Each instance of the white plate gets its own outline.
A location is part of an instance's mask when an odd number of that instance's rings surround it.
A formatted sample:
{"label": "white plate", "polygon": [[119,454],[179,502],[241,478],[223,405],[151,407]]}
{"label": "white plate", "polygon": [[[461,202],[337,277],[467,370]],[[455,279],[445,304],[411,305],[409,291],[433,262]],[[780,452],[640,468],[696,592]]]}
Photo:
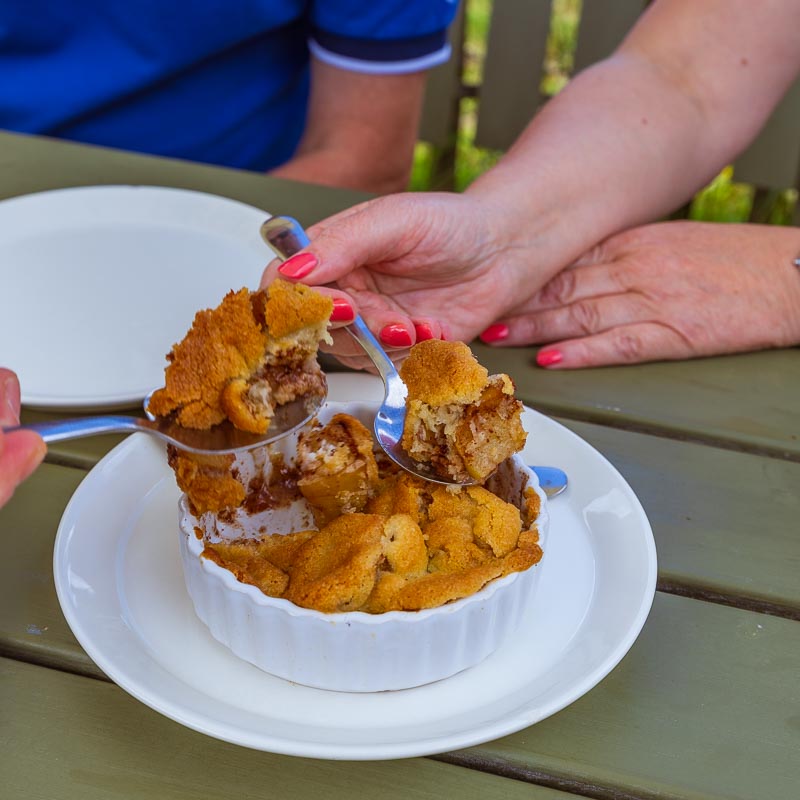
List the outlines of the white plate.
{"label": "white plate", "polygon": [[[550,504],[551,526],[536,599],[514,642],[504,646],[482,663],[446,680],[409,690],[358,695],[313,689],[278,679],[241,660],[214,639],[195,615],[184,585],[176,536],[178,491],[159,444],[142,434],[135,434],[109,453],[83,481],[65,511],[56,539],[54,569],[58,597],[72,632],[101,669],[129,693],[172,719],[217,738],[269,752],[333,759],[387,759],[424,755],[471,746],[515,732],[553,714],[589,691],[618,663],[634,642],[650,609],[656,584],[656,553],[650,525],[633,491],[608,461],[580,438],[546,417],[528,409],[523,419],[530,434],[525,456],[532,463],[559,465],[569,473],[570,488]],[[367,375],[331,375],[330,397],[340,401],[377,399],[382,395],[378,380]]]}
{"label": "white plate", "polygon": [[260,239],[259,226],[269,215],[262,210],[218,196],[191,191],[145,186],[102,186],[51,191],[0,201],[0,284],[3,288],[4,306],[0,319],[0,363],[19,372],[25,406],[57,409],[88,409],[136,404],[153,388],[162,385],[166,351],[185,334],[197,309],[216,306],[228,290],[256,286],[271,252]]}

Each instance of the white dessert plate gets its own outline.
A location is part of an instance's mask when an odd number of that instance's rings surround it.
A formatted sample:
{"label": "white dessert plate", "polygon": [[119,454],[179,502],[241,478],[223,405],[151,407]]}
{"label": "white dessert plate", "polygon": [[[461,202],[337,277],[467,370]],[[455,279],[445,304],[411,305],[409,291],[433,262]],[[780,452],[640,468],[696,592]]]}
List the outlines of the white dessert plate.
{"label": "white dessert plate", "polygon": [[162,384],[167,349],[184,336],[197,309],[216,306],[230,288],[257,287],[262,270],[271,257],[259,234],[259,225],[270,215],[261,210],[223,197],[191,191],[147,186],[97,186],[43,192],[0,201],[0,283],[4,291],[4,308],[0,318],[0,364],[16,370],[21,379],[23,405],[42,408],[84,410],[138,404],[152,388]]}
{"label": "white dessert plate", "polygon": [[[160,446],[152,438],[135,433],[100,461],[81,484],[64,512],[55,543],[54,570],[58,598],[73,633],[96,664],[126,691],[164,715],[210,736],[256,749],[306,757],[357,760],[420,756],[476,745],[523,729],[557,712],[593,688],[626,654],[642,628],[653,600],[656,581],[656,552],[649,521],[631,488],[607,460],[575,434],[541,414],[526,409],[524,423],[530,435],[524,455],[530,463],[554,464],[567,470],[571,482],[567,492],[550,502],[551,524],[537,595],[515,639],[479,664],[443,681],[408,690],[355,695],[314,689],[276,678],[239,659],[215,640],[195,615],[184,585],[176,533],[178,491]],[[370,375],[330,375],[330,398],[342,401],[381,399],[381,383]]]}

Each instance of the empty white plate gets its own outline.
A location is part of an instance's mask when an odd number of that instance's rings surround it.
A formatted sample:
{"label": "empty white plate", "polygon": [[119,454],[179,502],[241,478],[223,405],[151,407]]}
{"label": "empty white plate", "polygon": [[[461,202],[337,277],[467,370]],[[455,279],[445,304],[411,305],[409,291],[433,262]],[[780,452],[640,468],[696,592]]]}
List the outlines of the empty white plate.
{"label": "empty white plate", "polygon": [[3,312],[0,316],[0,365],[13,369],[20,375],[23,405],[51,409],[96,409],[138,404],[151,389],[162,385],[165,356],[172,344],[183,337],[198,309],[216,306],[230,289],[257,288],[262,271],[272,255],[259,236],[259,226],[269,215],[264,211],[223,197],[191,191],[147,186],[102,186],[58,190],[23,196],[0,202],[0,284],[3,288]]}

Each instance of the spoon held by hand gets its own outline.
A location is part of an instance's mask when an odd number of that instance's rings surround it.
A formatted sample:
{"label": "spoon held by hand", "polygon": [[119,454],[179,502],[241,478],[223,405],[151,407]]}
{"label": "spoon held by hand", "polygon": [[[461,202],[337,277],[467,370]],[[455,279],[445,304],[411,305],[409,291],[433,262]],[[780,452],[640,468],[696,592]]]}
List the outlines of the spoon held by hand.
{"label": "spoon held by hand", "polygon": [[253,434],[238,429],[227,421],[208,429],[193,429],[180,426],[171,418],[158,418],[146,412],[152,391],[144,400],[144,407],[147,418],[123,415],[90,416],[3,428],[4,433],[20,430],[32,430],[40,434],[45,442],[49,443],[103,434],[141,432],[148,433],[187,452],[202,455],[224,455],[261,447],[281,439],[306,425],[317,413],[325,397],[301,398],[277,407],[266,434]]}
{"label": "spoon held by hand", "polygon": [[[450,480],[436,473],[426,465],[415,461],[406,453],[401,444],[406,415],[406,387],[393,363],[359,314],[345,329],[360,345],[376,367],[384,384],[384,399],[375,417],[374,431],[377,441],[388,457],[406,471],[428,481],[446,485],[474,485],[477,481],[470,479],[463,481]],[[298,221],[290,217],[271,217],[263,223],[260,230],[263,239],[281,260],[286,260],[310,244],[307,234]]]}

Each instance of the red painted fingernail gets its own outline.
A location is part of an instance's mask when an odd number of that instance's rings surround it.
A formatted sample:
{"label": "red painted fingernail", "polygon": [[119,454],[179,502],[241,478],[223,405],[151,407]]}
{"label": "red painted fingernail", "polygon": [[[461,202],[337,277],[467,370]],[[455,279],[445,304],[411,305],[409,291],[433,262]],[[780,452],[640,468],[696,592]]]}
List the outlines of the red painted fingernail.
{"label": "red painted fingernail", "polygon": [[392,347],[410,347],[412,344],[412,338],[410,333],[404,326],[397,324],[391,324],[386,326],[380,331],[379,338],[386,344]]}
{"label": "red painted fingernail", "polygon": [[482,332],[479,337],[484,343],[490,343],[505,340],[509,334],[509,326],[502,324],[492,324]]}
{"label": "red painted fingernail", "polygon": [[561,351],[555,350],[542,350],[537,354],[536,361],[539,366],[546,367],[556,364],[562,361],[563,355]]}
{"label": "red painted fingernail", "polygon": [[416,338],[417,342],[434,338],[433,331],[430,325],[426,323],[415,323],[414,328],[415,326]]}
{"label": "red painted fingernail", "polygon": [[353,308],[347,301],[341,298],[333,298],[333,309],[330,318],[330,322],[341,322],[352,321],[355,315]]}
{"label": "red painted fingernail", "polygon": [[292,279],[300,279],[308,275],[315,267],[318,263],[316,257],[311,253],[300,253],[286,260],[278,269],[281,274]]}

